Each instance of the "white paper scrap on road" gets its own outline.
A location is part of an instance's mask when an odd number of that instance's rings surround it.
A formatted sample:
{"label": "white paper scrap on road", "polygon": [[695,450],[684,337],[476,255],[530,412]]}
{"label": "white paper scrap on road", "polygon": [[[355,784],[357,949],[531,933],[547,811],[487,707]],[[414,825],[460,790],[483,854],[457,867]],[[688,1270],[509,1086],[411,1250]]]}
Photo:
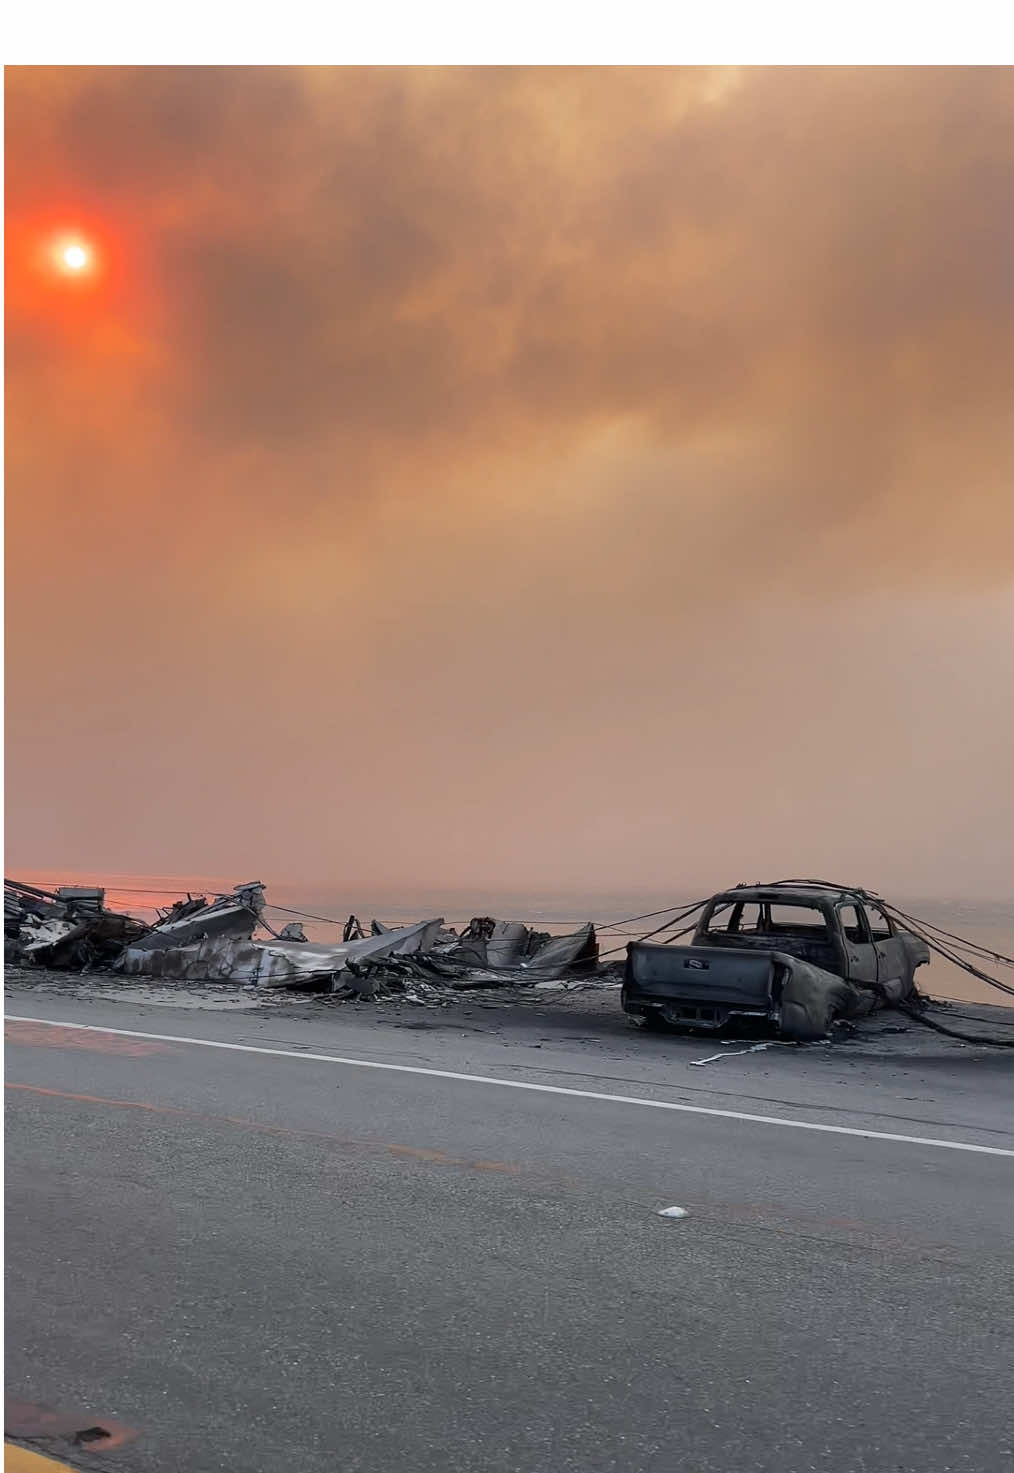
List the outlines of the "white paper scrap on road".
{"label": "white paper scrap on road", "polygon": [[671,1218],[683,1218],[689,1215],[687,1210],[679,1206],[672,1206],[659,1210],[658,1215]]}
{"label": "white paper scrap on road", "polygon": [[691,1061],[691,1066],[698,1067],[721,1059],[748,1054],[759,1051],[765,1050],[774,1046],[774,1042],[758,1043],[746,1049],[737,1050],[733,1052],[715,1054],[699,1060]]}

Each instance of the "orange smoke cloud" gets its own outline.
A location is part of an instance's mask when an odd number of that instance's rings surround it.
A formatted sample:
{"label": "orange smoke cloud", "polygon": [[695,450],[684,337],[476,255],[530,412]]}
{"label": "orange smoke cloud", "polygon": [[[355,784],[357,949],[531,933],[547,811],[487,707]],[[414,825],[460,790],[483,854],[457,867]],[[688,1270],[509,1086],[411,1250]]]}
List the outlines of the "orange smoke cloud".
{"label": "orange smoke cloud", "polygon": [[[8,486],[11,625],[33,635],[11,651],[11,752],[27,796],[14,799],[13,832],[42,865],[62,854],[115,867],[216,869],[263,852],[288,872],[338,866],[428,865],[432,833],[440,873],[601,875],[619,852],[645,876],[763,845],[817,811],[828,860],[869,841],[858,792],[903,867],[913,832],[940,848],[916,787],[881,772],[877,752],[933,789],[945,780],[987,831],[983,876],[1006,854],[998,756],[962,708],[992,681],[1011,579],[1014,338],[1009,194],[1014,98],[1005,69],[13,69],[7,73],[8,259],[72,223],[102,262],[93,282],[41,280],[17,264],[8,277]],[[967,631],[967,664],[935,653],[952,620]],[[70,623],[104,654],[101,679],[66,638]],[[851,774],[832,801],[815,798],[824,764]],[[1001,699],[989,730],[1010,734],[1011,710]],[[41,818],[31,797],[44,775],[52,801]],[[39,735],[37,713],[54,705],[62,720]],[[959,775],[959,750],[977,754],[974,776]],[[744,777],[761,753],[764,792]]]}

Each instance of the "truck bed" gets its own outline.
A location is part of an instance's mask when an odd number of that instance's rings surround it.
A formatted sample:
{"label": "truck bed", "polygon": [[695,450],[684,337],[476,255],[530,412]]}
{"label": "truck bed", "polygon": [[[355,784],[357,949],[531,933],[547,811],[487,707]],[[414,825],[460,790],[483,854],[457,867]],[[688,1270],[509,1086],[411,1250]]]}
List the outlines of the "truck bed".
{"label": "truck bed", "polygon": [[673,946],[648,942],[635,942],[629,945],[622,996],[624,1011],[636,1015],[660,1014],[671,1022],[706,1028],[719,1028],[735,1013],[766,1017],[776,1014],[781,968],[772,953],[700,946]]}

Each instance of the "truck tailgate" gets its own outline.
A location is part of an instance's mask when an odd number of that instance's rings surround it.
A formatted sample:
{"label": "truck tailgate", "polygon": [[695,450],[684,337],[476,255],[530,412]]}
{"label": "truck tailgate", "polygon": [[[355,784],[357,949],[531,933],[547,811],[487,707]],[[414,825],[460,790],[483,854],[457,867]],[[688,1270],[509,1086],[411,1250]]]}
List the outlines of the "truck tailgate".
{"label": "truck tailgate", "polygon": [[735,1007],[768,1008],[772,1002],[776,964],[771,954],[732,949],[695,946],[672,946],[647,942],[633,942],[628,947],[625,986],[631,996],[663,1000],[682,1000]]}

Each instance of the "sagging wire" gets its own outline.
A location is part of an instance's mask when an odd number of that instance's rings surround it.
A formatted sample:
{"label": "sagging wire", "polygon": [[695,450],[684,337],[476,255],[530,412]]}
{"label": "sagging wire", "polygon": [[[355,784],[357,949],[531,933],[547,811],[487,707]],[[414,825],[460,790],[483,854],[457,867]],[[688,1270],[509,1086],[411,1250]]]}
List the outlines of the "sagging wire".
{"label": "sagging wire", "polygon": [[341,927],[345,927],[346,921],[339,920],[285,907],[272,902],[267,902],[265,908],[277,911],[303,919],[309,919]]}
{"label": "sagging wire", "polygon": [[271,937],[277,940],[284,940],[285,938],[277,931],[272,926],[267,920],[262,913],[259,914],[247,906],[248,913],[254,916],[257,925],[261,927],[268,932]]}
{"label": "sagging wire", "polygon": [[1000,991],[1010,996],[1014,996],[1014,987],[987,973],[972,964],[967,960],[934,942],[932,938],[922,935],[913,929],[911,933],[920,937],[927,945],[939,955],[983,983]]}
{"label": "sagging wire", "polygon": [[[640,941],[646,941],[679,924],[707,904],[707,898],[695,902],[679,914],[650,931],[634,938]],[[604,952],[600,952],[600,959],[627,951],[627,942]],[[659,911],[640,918],[645,919],[652,918],[656,915],[669,913],[666,911]],[[626,924],[638,917],[628,918],[628,922],[621,922],[616,924]],[[669,907],[670,911],[680,907]],[[688,933],[684,931],[678,935],[684,935]],[[670,940],[678,939],[673,936]]]}
{"label": "sagging wire", "polygon": [[922,923],[894,912],[891,907],[881,902],[886,913],[894,919],[901,921],[905,929],[920,939],[933,951],[979,980],[1014,998],[1014,987],[986,973],[929,934],[920,929]]}
{"label": "sagging wire", "polygon": [[962,948],[987,959],[1009,966],[1014,966],[1014,958],[962,938],[930,922],[912,917],[898,908],[882,902],[889,911],[909,925],[917,925],[946,938]]}
{"label": "sagging wire", "polygon": [[676,933],[672,936],[666,938],[664,944],[669,945],[687,935],[696,931],[699,921],[695,920],[691,925]]}
{"label": "sagging wire", "polygon": [[[609,923],[602,923],[602,929],[607,929],[611,926],[618,927],[630,925],[642,920],[653,919],[661,915],[666,915],[675,910],[684,910],[687,915],[700,908],[707,903],[707,898],[693,902],[686,902],[655,911],[625,918]],[[674,921],[666,924],[671,924],[683,917],[674,917]]]}
{"label": "sagging wire", "polygon": [[[828,881],[810,878],[779,881],[758,888],[773,889],[805,886],[853,894],[879,907],[890,917],[924,942],[931,950],[984,983],[1014,997],[1013,987],[982,971],[939,940],[937,936],[952,934],[908,915],[875,893],[856,886],[838,885]],[[1001,953],[989,953],[1003,964],[1014,964],[1014,960]],[[977,943],[969,943],[962,938],[952,937],[960,944],[969,949],[977,949]],[[927,931],[936,931],[938,935],[927,934]]]}
{"label": "sagging wire", "polygon": [[[702,909],[707,903],[707,898],[692,904],[689,908],[683,909],[682,913],[650,932],[635,938],[639,940],[646,940],[678,924],[689,916]],[[575,982],[571,987],[564,983],[559,998],[547,1000],[546,1006],[551,1006],[563,997],[586,990],[596,984],[593,980]],[[696,929],[696,919],[692,924],[667,938],[663,944],[670,944]],[[604,957],[627,951],[628,943],[598,954],[600,963]],[[655,915],[668,913],[662,911],[652,913],[651,919]],[[680,909],[673,907],[669,909]]]}

